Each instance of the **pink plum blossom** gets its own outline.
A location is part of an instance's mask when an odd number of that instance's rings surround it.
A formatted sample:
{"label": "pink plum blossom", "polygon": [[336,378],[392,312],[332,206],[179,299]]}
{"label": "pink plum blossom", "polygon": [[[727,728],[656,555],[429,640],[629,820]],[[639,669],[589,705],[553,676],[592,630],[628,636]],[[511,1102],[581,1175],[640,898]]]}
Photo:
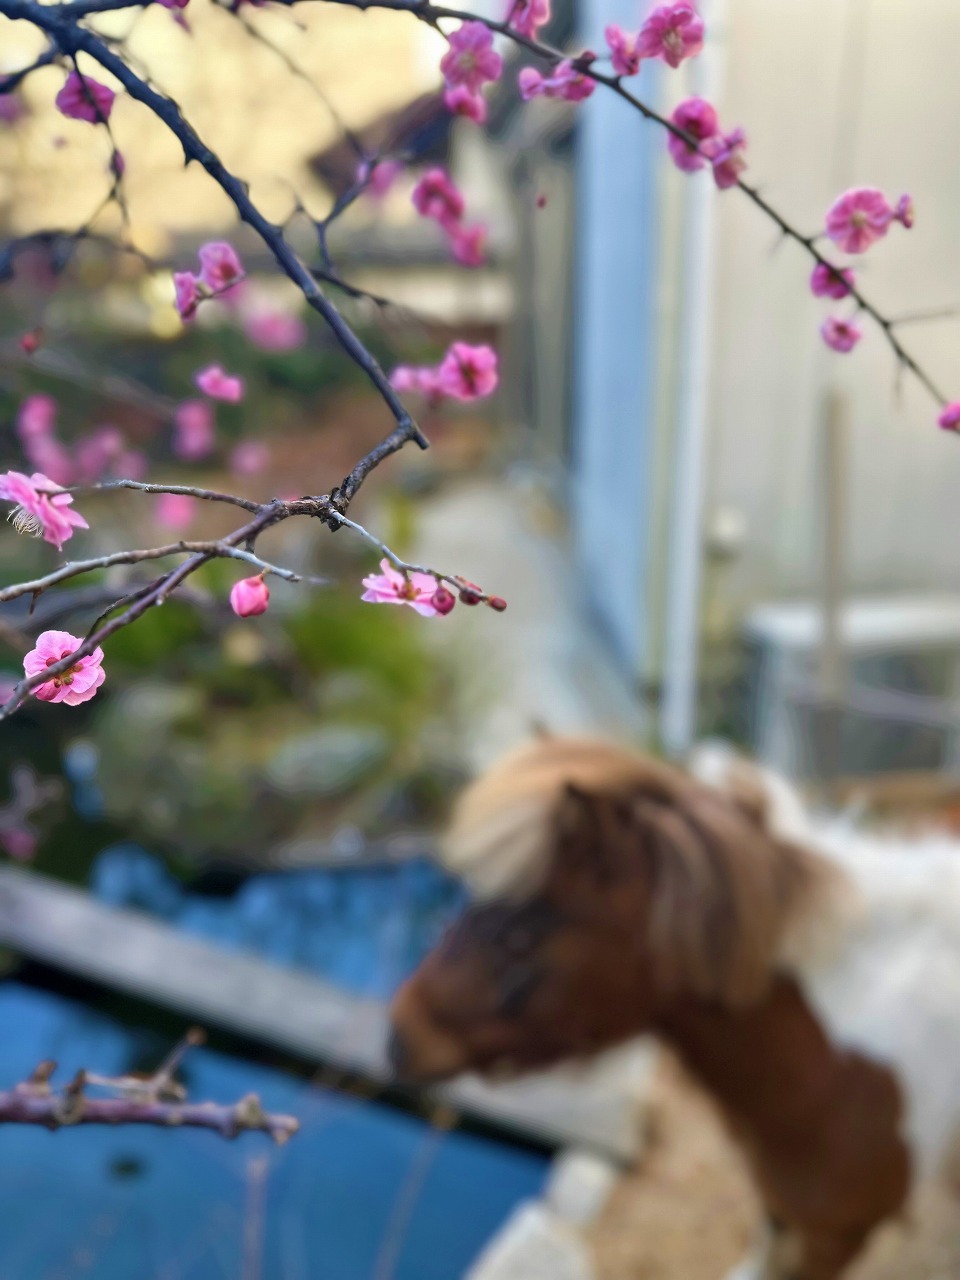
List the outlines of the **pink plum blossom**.
{"label": "pink plum blossom", "polygon": [[21,442],[50,434],[54,431],[58,406],[55,398],[44,394],[34,394],[25,398],[18,411],[16,429]]}
{"label": "pink plum blossom", "polygon": [[742,172],[748,167],[743,154],[746,147],[746,137],[743,129],[738,128],[727,134],[720,132],[705,140],[701,145],[701,151],[710,160],[716,185],[721,190],[727,189],[736,185]]}
{"label": "pink plum blossom", "polygon": [[893,215],[895,219],[901,223],[905,229],[912,229],[915,219],[915,210],[912,197],[908,194],[905,194],[900,197]]}
{"label": "pink plum blossom", "polygon": [[189,0],[157,0],[157,2],[168,9],[177,10],[181,10],[187,7]]}
{"label": "pink plum blossom", "polygon": [[894,217],[894,211],[881,191],[876,188],[864,187],[850,190],[841,195],[826,214],[826,233],[844,252],[855,254],[863,253],[875,242],[885,236]]}
{"label": "pink plum blossom", "polygon": [[110,116],[115,97],[114,91],[87,75],[81,77],[77,71],[71,71],[55,100],[56,108],[65,116],[94,123],[105,122]]}
{"label": "pink plum blossom", "polygon": [[463,197],[444,169],[438,166],[428,170],[416,185],[412,193],[412,199],[414,206],[420,214],[438,221],[444,227],[456,222],[463,216],[465,205]]}
{"label": "pink plum blossom", "polygon": [[404,165],[398,160],[387,159],[373,162],[363,161],[358,167],[356,177],[358,182],[365,182],[367,193],[376,199],[384,198],[404,169]]}
{"label": "pink plum blossom", "polygon": [[199,275],[200,282],[213,294],[219,293],[238,283],[244,276],[243,266],[234,248],[228,242],[210,242],[201,246],[198,252],[201,269]]}
{"label": "pink plum blossom", "polygon": [[[577,102],[588,98],[596,89],[596,82],[575,66],[573,60],[565,59],[558,64],[551,75],[545,76],[535,68],[527,67],[521,70],[518,77],[518,85],[521,97],[526,101],[539,96]],[[580,56],[593,57],[588,53]]]}
{"label": "pink plum blossom", "polygon": [[268,607],[270,594],[263,575],[259,575],[240,580],[233,585],[230,592],[230,604],[235,614],[242,618],[264,614]]}
{"label": "pink plum blossom", "polygon": [[285,352],[297,349],[303,346],[307,338],[307,328],[304,320],[293,312],[276,309],[257,309],[243,317],[243,328],[248,339],[256,346],[262,350],[270,352]]}
{"label": "pink plum blossom", "polygon": [[[680,102],[670,118],[673,124],[700,142],[713,138],[718,133],[719,127],[717,113],[711,104],[698,96]],[[671,133],[667,137],[668,150],[677,167],[686,172],[694,172],[704,167],[707,162],[707,157],[684,140]]]}
{"label": "pink plum blossom", "polygon": [[438,369],[429,367],[420,367],[401,365],[395,368],[390,376],[390,385],[399,393],[410,392],[421,394],[433,399],[442,398],[443,394],[440,384]]}
{"label": "pink plum blossom", "polygon": [[173,444],[173,450],[176,455],[185,460],[197,460],[211,454],[215,445],[215,423],[213,407],[207,402],[197,399],[190,399],[179,404],[175,412],[174,421],[175,430]]}
{"label": "pink plum blossom", "polygon": [[[69,706],[75,706],[89,701],[104,682],[103,651],[98,647],[89,655],[81,658],[64,672],[38,685],[32,692],[39,699],[46,702],[62,702]],[[28,677],[40,674],[55,663],[75,652],[83,643],[81,639],[63,631],[49,630],[38,635],[35,648],[24,656],[23,663],[25,673]]]}
{"label": "pink plum blossom", "polygon": [[73,496],[62,491],[61,487],[39,471],[28,477],[20,472],[10,471],[0,475],[0,499],[15,503],[17,507],[10,517],[17,531],[41,537],[60,551],[67,540],[72,537],[75,528],[89,528],[87,522],[79,513],[72,510]]}
{"label": "pink plum blossom", "polygon": [[446,395],[459,400],[468,401],[488,396],[495,391],[499,380],[497,354],[489,345],[472,345],[461,342],[451,344],[438,369],[438,382],[440,390]]}
{"label": "pink plum blossom", "polygon": [[407,605],[425,617],[438,616],[438,610],[432,601],[439,584],[432,575],[412,571],[406,576],[394,567],[385,557],[380,563],[381,575],[372,574],[362,579],[366,590],[360,599],[367,602],[401,605]]}
{"label": "pink plum blossom", "polygon": [[678,68],[682,61],[701,52],[704,40],[704,24],[692,3],[681,0],[681,2],[664,4],[656,7],[643,24],[638,39],[639,57],[644,58],[660,58],[673,68]]}
{"label": "pink plum blossom", "polygon": [[480,223],[467,227],[458,224],[449,228],[449,239],[452,255],[455,260],[468,267],[479,267],[485,263],[485,252],[488,229],[485,224]]}
{"label": "pink plum blossom", "polygon": [[502,74],[503,59],[493,48],[493,35],[484,23],[477,21],[465,21],[448,38],[450,47],[440,62],[440,69],[449,90],[462,85],[473,95],[478,95],[485,84],[496,82]]}
{"label": "pink plum blossom", "polygon": [[242,475],[256,475],[265,469],[270,459],[270,451],[267,445],[261,441],[249,440],[238,444],[232,451],[229,464],[232,471]]}
{"label": "pink plum blossom", "polygon": [[612,55],[612,64],[615,74],[619,76],[632,76],[638,73],[642,55],[639,49],[639,34],[630,35],[615,23],[605,27],[605,38]]}
{"label": "pink plum blossom", "polygon": [[74,478],[74,467],[68,449],[56,438],[55,429],[57,403],[52,397],[42,394],[33,394],[23,401],[17,415],[16,428],[26,456],[33,467],[58,485],[71,484]]}
{"label": "pink plum blossom", "polygon": [[862,330],[851,320],[830,316],[820,325],[820,331],[825,343],[834,350],[841,353],[848,353],[853,349],[863,336]]}
{"label": "pink plum blossom", "polygon": [[938,418],[938,424],[941,428],[955,432],[960,430],[960,401],[953,401],[946,406]]}
{"label": "pink plum blossom", "polygon": [[219,365],[210,365],[197,372],[194,377],[195,383],[201,391],[213,399],[231,403],[238,403],[243,399],[245,392],[245,383],[241,377],[229,374]]}
{"label": "pink plum blossom", "polygon": [[175,272],[173,276],[176,309],[183,320],[188,320],[192,318],[203,295],[200,291],[198,278],[189,272]]}
{"label": "pink plum blossom", "polygon": [[516,31],[530,39],[537,39],[540,28],[548,23],[551,17],[551,0],[510,0],[506,20],[508,25]]}
{"label": "pink plum blossom", "polygon": [[158,496],[155,511],[155,516],[157,523],[166,528],[176,531],[181,531],[187,528],[193,521],[195,514],[197,500],[187,495],[168,493],[163,493]]}
{"label": "pink plum blossom", "polygon": [[855,284],[855,275],[851,269],[827,266],[823,263],[818,262],[814,268],[810,280],[810,285],[813,295],[819,297],[828,297],[835,300],[841,300],[849,295]]}
{"label": "pink plum blossom", "polygon": [[117,428],[109,425],[104,425],[97,428],[87,436],[78,441],[75,450],[75,463],[78,480],[82,483],[94,483],[100,480],[111,464],[125,457],[123,436]]}
{"label": "pink plum blossom", "polygon": [[443,96],[445,106],[452,114],[462,116],[480,124],[485,123],[487,116],[487,103],[482,94],[471,92],[467,86],[462,84],[446,90]]}

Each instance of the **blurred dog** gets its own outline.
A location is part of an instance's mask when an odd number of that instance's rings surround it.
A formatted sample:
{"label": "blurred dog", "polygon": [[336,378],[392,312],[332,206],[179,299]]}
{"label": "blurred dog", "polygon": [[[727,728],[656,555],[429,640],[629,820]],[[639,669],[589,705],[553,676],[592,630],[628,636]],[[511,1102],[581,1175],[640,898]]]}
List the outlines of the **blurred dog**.
{"label": "blurred dog", "polygon": [[619,747],[556,737],[516,752],[469,787],[459,803],[445,846],[445,862],[472,886],[476,900],[396,995],[392,1010],[394,1063],[401,1076],[426,1082],[465,1071],[521,1071],[591,1054],[645,1030],[668,1041],[718,1102],[751,1164],[772,1225],[763,1253],[736,1274],[779,1280],[834,1280],[860,1252],[874,1227],[904,1210],[915,1181],[946,1166],[960,1122],[960,857],[956,846],[932,839],[903,848],[853,830],[813,825],[787,784],[717,748],[700,751],[689,774]]}

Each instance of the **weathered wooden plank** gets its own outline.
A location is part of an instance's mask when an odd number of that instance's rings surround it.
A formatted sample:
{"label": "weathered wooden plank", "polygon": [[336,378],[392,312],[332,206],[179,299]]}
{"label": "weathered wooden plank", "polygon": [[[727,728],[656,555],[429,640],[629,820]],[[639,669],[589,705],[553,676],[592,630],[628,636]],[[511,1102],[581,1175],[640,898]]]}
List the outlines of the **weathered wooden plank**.
{"label": "weathered wooden plank", "polygon": [[[354,996],[308,973],[276,966],[251,955],[228,952],[139,912],[106,906],[84,892],[30,872],[0,867],[0,942],[31,957],[177,1011],[194,1022],[222,1028],[381,1081],[388,1079],[385,1052],[387,1024],[385,1005],[378,1001]],[[638,1099],[649,1069],[647,1050],[633,1046],[595,1066],[575,1072],[553,1072],[495,1087],[467,1077],[435,1092],[463,1112],[558,1146],[586,1145],[621,1159],[631,1159],[636,1150]]]}

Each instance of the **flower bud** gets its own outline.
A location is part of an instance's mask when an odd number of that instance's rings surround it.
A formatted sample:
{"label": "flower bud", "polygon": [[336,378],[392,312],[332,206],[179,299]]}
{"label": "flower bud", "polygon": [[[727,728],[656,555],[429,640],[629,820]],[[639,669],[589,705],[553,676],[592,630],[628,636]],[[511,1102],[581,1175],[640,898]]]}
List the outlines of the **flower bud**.
{"label": "flower bud", "polygon": [[433,595],[430,602],[439,615],[444,616],[450,613],[455,606],[456,599],[452,592],[441,585],[437,589]]}
{"label": "flower bud", "polygon": [[507,602],[502,598],[498,596],[489,596],[486,602],[490,608],[498,612],[502,612],[506,610],[507,606]]}
{"label": "flower bud", "polygon": [[482,594],[477,590],[471,587],[465,587],[460,590],[459,597],[460,601],[466,605],[478,605],[483,599]]}
{"label": "flower bud", "polygon": [[269,602],[269,591],[262,575],[246,578],[235,583],[230,592],[230,603],[233,610],[240,617],[256,616],[262,614],[267,610]]}
{"label": "flower bud", "polygon": [[42,341],[42,330],[38,329],[25,332],[19,339],[19,347],[28,355],[33,355],[39,348]]}

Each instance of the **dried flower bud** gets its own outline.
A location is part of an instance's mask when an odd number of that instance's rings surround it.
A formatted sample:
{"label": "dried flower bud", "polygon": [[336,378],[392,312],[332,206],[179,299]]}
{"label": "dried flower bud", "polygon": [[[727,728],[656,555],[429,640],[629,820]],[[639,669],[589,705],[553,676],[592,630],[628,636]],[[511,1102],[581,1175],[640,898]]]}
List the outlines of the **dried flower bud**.
{"label": "dried flower bud", "polygon": [[502,612],[506,610],[507,606],[507,601],[498,596],[491,596],[487,598],[486,604],[492,609],[498,612]]}
{"label": "dried flower bud", "polygon": [[23,334],[19,340],[19,345],[24,352],[28,355],[34,354],[39,348],[42,342],[42,330],[38,329],[34,329]]}
{"label": "dried flower bud", "polygon": [[472,587],[465,587],[460,590],[459,596],[460,601],[466,605],[478,605],[483,599],[482,593]]}
{"label": "dried flower bud", "polygon": [[437,589],[431,598],[430,602],[439,615],[444,616],[450,613],[456,605],[456,599],[452,592],[441,585]]}

